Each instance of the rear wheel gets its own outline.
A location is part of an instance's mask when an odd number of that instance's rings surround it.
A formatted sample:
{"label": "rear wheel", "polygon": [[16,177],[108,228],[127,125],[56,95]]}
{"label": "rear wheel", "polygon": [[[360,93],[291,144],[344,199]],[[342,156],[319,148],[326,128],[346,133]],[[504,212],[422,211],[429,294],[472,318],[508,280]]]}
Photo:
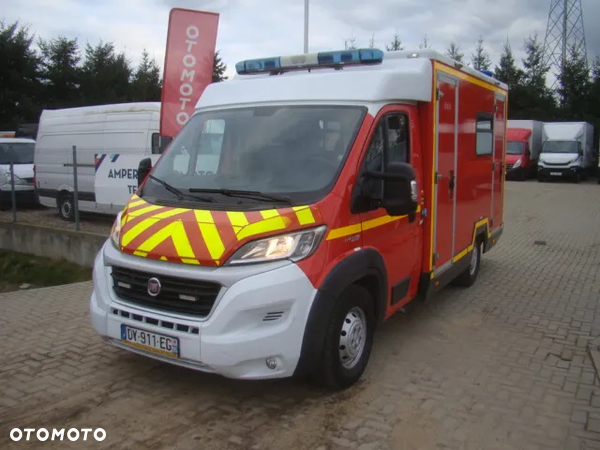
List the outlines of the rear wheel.
{"label": "rear wheel", "polygon": [[74,210],[75,210],[73,197],[68,193],[62,193],[58,200],[58,209],[60,217],[64,220],[69,221],[74,221]]}
{"label": "rear wheel", "polygon": [[330,388],[339,389],[345,389],[350,387],[360,379],[366,367],[370,356],[373,340],[375,320],[372,298],[366,289],[358,285],[350,285],[340,296],[329,320],[319,367],[313,375],[315,381]]}
{"label": "rear wheel", "polygon": [[469,287],[473,285],[477,279],[480,267],[482,247],[481,241],[477,241],[472,251],[468,268],[455,279],[454,282],[455,285],[465,287]]}

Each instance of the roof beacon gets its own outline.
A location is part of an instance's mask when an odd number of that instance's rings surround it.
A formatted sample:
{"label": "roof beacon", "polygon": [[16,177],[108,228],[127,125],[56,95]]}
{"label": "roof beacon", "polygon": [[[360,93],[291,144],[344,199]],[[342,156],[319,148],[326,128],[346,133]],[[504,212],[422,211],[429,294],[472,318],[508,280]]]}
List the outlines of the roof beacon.
{"label": "roof beacon", "polygon": [[273,57],[241,61],[236,64],[236,72],[241,75],[270,72],[283,72],[291,70],[301,70],[315,68],[333,67],[338,68],[348,65],[354,65],[377,64],[382,62],[383,58],[383,51],[376,49],[366,48],[368,49],[359,49],[332,51]]}

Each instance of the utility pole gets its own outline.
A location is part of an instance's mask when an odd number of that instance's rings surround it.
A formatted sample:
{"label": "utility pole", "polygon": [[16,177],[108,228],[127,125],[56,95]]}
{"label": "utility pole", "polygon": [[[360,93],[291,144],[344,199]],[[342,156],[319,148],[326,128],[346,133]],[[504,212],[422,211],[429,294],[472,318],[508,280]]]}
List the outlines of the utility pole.
{"label": "utility pole", "polygon": [[304,0],[304,54],[308,53],[308,45],[309,17],[309,0]]}

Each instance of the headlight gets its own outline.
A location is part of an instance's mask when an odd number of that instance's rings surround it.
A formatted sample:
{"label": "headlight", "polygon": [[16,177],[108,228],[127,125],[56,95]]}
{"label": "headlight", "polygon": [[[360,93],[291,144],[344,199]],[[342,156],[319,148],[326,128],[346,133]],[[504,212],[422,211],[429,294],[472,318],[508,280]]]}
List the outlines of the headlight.
{"label": "headlight", "polygon": [[119,241],[120,241],[121,222],[122,212],[119,212],[114,223],[110,234],[110,238],[113,243],[117,249],[120,249]]}
{"label": "headlight", "polygon": [[326,226],[281,235],[250,242],[245,245],[233,254],[228,263],[232,265],[237,264],[256,263],[286,259],[288,259],[295,262],[305,258],[314,252],[318,246],[326,230]]}
{"label": "headlight", "polygon": [[513,168],[516,168],[520,167],[522,162],[520,158],[514,163]]}

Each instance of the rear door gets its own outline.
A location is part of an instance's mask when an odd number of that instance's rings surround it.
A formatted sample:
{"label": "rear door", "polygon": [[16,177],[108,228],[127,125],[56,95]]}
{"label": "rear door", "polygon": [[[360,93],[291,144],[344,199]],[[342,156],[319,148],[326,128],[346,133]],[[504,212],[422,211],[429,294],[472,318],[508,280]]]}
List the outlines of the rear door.
{"label": "rear door", "polygon": [[433,267],[436,275],[450,266],[455,252],[456,204],[457,148],[457,127],[458,117],[457,113],[458,85],[457,80],[445,74],[438,73],[437,82],[436,142],[434,203],[435,207],[433,259]]}
{"label": "rear door", "polygon": [[496,94],[495,99],[495,108],[493,129],[494,133],[494,141],[492,171],[492,198],[491,221],[490,227],[493,230],[499,227],[503,222],[504,186],[505,179],[504,174],[505,150],[505,107],[506,99],[504,95],[500,94]]}

